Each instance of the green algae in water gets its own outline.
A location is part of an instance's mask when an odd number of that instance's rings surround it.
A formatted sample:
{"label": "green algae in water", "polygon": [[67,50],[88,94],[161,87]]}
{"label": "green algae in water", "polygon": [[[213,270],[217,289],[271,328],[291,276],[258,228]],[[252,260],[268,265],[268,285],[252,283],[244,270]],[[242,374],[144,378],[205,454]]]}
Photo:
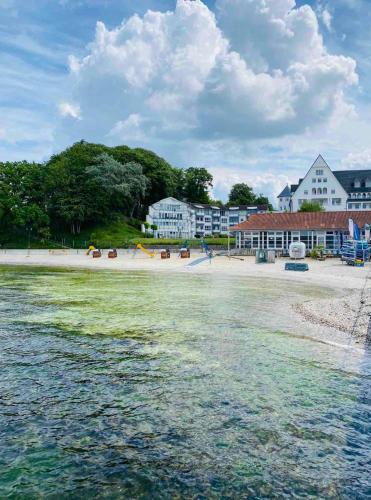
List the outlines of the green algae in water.
{"label": "green algae in water", "polygon": [[[369,458],[370,382],[370,359],[367,353],[354,360],[354,354],[311,341],[279,334],[289,327],[287,316],[280,311],[282,292],[275,283],[231,277],[138,273],[39,270],[3,268],[1,274],[0,335],[2,376],[0,380],[2,404],[0,408],[1,441],[0,496],[37,497],[41,496],[64,497],[232,497],[365,497],[371,491],[366,462]],[[310,287],[303,289],[291,285],[285,292],[292,298],[298,293],[310,297],[327,293]]]}

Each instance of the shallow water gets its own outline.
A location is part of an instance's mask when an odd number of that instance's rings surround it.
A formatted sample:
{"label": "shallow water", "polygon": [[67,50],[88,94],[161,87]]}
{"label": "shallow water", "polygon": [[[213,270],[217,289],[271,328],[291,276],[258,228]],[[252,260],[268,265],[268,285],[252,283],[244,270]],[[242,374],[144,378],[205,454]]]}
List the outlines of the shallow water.
{"label": "shallow water", "polygon": [[371,354],[341,349],[293,335],[298,332],[282,310],[283,291],[289,301],[303,295],[309,298],[327,294],[326,290],[281,283],[212,275],[96,272],[39,269],[1,268],[0,281],[0,497],[35,498],[42,496],[56,498],[106,497],[167,498],[279,498],[288,497],[365,498],[371,495],[370,467],[371,373]]}

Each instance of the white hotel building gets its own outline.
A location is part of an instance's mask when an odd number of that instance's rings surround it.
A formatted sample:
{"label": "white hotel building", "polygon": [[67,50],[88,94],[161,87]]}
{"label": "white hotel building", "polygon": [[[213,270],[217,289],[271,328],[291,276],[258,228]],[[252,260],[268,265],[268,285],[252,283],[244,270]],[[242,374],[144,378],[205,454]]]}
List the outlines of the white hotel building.
{"label": "white hotel building", "polygon": [[150,206],[146,221],[150,226],[155,225],[159,228],[155,231],[157,238],[193,238],[196,236],[205,237],[215,235],[228,235],[228,228],[236,225],[247,220],[251,214],[264,213],[268,210],[266,206],[252,207],[245,206],[229,207],[222,207],[200,204],[194,204],[183,202],[171,197],[169,197]]}
{"label": "white hotel building", "polygon": [[304,178],[299,180],[298,184],[287,186],[285,188],[278,197],[279,212],[297,212],[304,201],[314,201],[319,202],[326,211],[371,210],[371,170],[332,171],[322,156],[319,156],[309,170]]}

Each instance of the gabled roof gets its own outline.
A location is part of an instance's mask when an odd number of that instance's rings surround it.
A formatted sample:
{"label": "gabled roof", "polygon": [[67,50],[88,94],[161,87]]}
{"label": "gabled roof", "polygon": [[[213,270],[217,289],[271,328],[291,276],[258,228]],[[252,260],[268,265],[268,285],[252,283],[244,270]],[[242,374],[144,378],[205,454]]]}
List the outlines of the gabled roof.
{"label": "gabled roof", "polygon": [[278,198],[285,197],[289,197],[291,196],[291,192],[289,186],[287,185],[284,189],[278,196]]}
{"label": "gabled roof", "polygon": [[349,171],[334,171],[333,173],[344,189],[348,192],[371,192],[371,188],[365,188],[367,187],[360,188],[356,188],[352,187],[356,179],[361,182],[367,179],[371,180],[371,170],[351,170]]}
{"label": "gabled roof", "polygon": [[256,231],[260,230],[264,231],[285,230],[342,230],[344,231],[348,229],[348,222],[350,218],[362,228],[367,224],[371,224],[371,211],[344,211],[340,212],[317,212],[307,213],[303,212],[291,213],[277,213],[255,214],[250,216],[249,220],[231,228],[232,231]]}
{"label": "gabled roof", "polygon": [[320,153],[317,158],[313,164],[311,168],[315,167],[317,168],[321,168],[326,167],[330,168],[326,161],[324,159],[322,155]]}

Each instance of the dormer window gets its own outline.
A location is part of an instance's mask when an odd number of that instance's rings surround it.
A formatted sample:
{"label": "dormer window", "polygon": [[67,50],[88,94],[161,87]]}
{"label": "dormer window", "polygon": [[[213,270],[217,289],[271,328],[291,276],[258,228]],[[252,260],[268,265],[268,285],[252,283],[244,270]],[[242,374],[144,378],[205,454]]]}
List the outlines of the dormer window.
{"label": "dormer window", "polygon": [[361,187],[363,188],[367,187],[366,186],[365,180],[362,180],[361,183]]}
{"label": "dormer window", "polygon": [[360,180],[358,179],[357,178],[354,182],[354,188],[360,188],[361,186]]}

